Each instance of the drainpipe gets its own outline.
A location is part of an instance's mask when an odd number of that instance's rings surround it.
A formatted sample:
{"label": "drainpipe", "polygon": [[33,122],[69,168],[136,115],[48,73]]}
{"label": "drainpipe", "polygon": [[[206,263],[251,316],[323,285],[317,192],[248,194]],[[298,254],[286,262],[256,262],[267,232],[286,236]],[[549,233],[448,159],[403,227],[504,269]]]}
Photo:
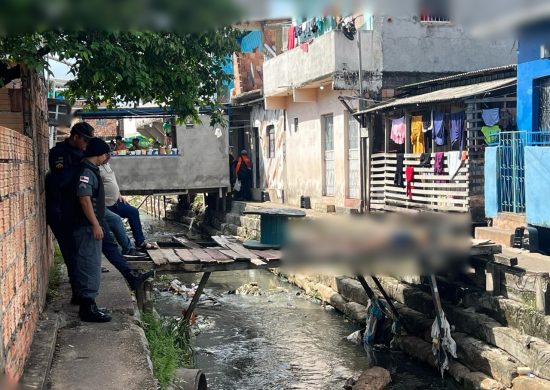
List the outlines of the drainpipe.
{"label": "drainpipe", "polygon": [[[363,122],[361,119],[360,124],[360,144],[360,190],[361,196],[360,209],[360,213],[364,214],[367,209],[368,212],[368,208],[365,207],[365,202],[369,200],[365,195],[366,191],[365,168],[365,160],[368,166],[367,157],[368,159],[368,152],[365,159],[366,149],[365,144],[368,144],[368,139],[366,140],[362,137],[363,127],[362,128]],[[363,80],[362,63],[361,30],[357,30],[358,44],[359,68],[358,76],[359,82],[359,92],[360,96],[359,103],[359,112],[363,109],[364,105],[363,86],[362,84]]]}

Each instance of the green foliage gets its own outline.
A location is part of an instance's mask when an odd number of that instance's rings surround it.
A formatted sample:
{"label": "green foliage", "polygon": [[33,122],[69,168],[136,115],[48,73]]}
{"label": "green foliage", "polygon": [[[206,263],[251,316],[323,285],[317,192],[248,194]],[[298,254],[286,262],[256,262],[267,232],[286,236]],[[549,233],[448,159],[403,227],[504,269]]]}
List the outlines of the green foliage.
{"label": "green foliage", "polygon": [[34,70],[49,69],[46,54],[54,55],[71,63],[70,72],[76,77],[67,84],[68,90],[64,97],[73,102],[77,99],[85,99],[86,107],[94,109],[105,102],[109,108],[122,104],[154,103],[164,107],[171,107],[181,120],[198,121],[198,108],[213,107],[212,124],[223,123],[223,113],[216,99],[224,83],[232,78],[223,71],[224,61],[236,50],[235,29],[227,27],[198,33],[179,34],[174,32],[130,31],[52,31],[0,37],[0,62],[4,65],[21,64]]}
{"label": "green foliage", "polygon": [[46,297],[47,301],[50,302],[59,296],[59,289],[61,284],[62,278],[62,266],[64,262],[63,258],[60,251],[59,247],[56,243],[54,250],[54,261],[49,271],[48,284],[47,296]]}
{"label": "green foliage", "polygon": [[194,366],[193,353],[190,343],[188,327],[179,326],[179,322],[175,319],[167,319],[163,320],[150,313],[142,313],[142,318],[144,329],[149,345],[154,374],[160,384],[162,389],[166,389],[170,385],[174,378],[175,371],[180,367],[192,368]]}

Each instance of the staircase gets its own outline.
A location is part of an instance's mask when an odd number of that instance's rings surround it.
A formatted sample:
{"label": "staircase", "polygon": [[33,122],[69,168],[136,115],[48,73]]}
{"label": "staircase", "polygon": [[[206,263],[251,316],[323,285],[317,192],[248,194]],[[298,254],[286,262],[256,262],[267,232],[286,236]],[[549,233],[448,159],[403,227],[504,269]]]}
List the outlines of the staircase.
{"label": "staircase", "polygon": [[513,238],[515,233],[515,229],[523,226],[527,226],[526,218],[524,214],[504,213],[499,213],[497,217],[493,219],[493,224],[489,227],[477,227],[475,230],[475,239],[483,239],[490,240],[497,243],[511,247],[513,246]]}

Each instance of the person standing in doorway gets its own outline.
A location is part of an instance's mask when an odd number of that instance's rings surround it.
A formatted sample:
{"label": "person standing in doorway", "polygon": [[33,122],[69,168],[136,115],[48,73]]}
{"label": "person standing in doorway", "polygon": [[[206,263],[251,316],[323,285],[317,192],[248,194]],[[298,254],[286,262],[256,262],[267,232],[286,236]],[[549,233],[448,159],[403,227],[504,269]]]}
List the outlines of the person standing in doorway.
{"label": "person standing in doorway", "polygon": [[252,199],[251,189],[252,185],[252,164],[248,156],[248,152],[246,150],[242,150],[237,161],[235,171],[237,177],[241,184],[241,187],[237,195],[237,200],[243,200],[247,201]]}
{"label": "person standing in doorway", "polygon": [[117,136],[116,139],[116,146],[114,150],[117,151],[123,150],[127,150],[127,147],[123,140],[122,136]]}

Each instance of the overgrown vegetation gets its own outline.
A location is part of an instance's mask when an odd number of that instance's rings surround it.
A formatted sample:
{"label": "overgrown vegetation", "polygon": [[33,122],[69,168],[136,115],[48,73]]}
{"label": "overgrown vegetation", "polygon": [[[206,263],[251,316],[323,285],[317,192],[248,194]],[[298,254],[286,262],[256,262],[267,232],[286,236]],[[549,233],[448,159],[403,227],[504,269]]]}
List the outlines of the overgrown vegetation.
{"label": "overgrown vegetation", "polygon": [[59,289],[61,284],[62,278],[62,272],[63,258],[59,246],[55,243],[54,254],[54,260],[52,265],[49,271],[48,288],[46,297],[48,302],[50,302],[59,296]]}
{"label": "overgrown vegetation", "polygon": [[162,389],[166,389],[172,382],[174,378],[176,370],[181,367],[190,368],[194,367],[194,358],[193,351],[190,344],[190,336],[188,327],[184,326],[180,326],[179,320],[172,318],[160,318],[151,313],[143,313],[141,318],[143,322],[145,332],[149,345],[154,374],[159,382]]}

